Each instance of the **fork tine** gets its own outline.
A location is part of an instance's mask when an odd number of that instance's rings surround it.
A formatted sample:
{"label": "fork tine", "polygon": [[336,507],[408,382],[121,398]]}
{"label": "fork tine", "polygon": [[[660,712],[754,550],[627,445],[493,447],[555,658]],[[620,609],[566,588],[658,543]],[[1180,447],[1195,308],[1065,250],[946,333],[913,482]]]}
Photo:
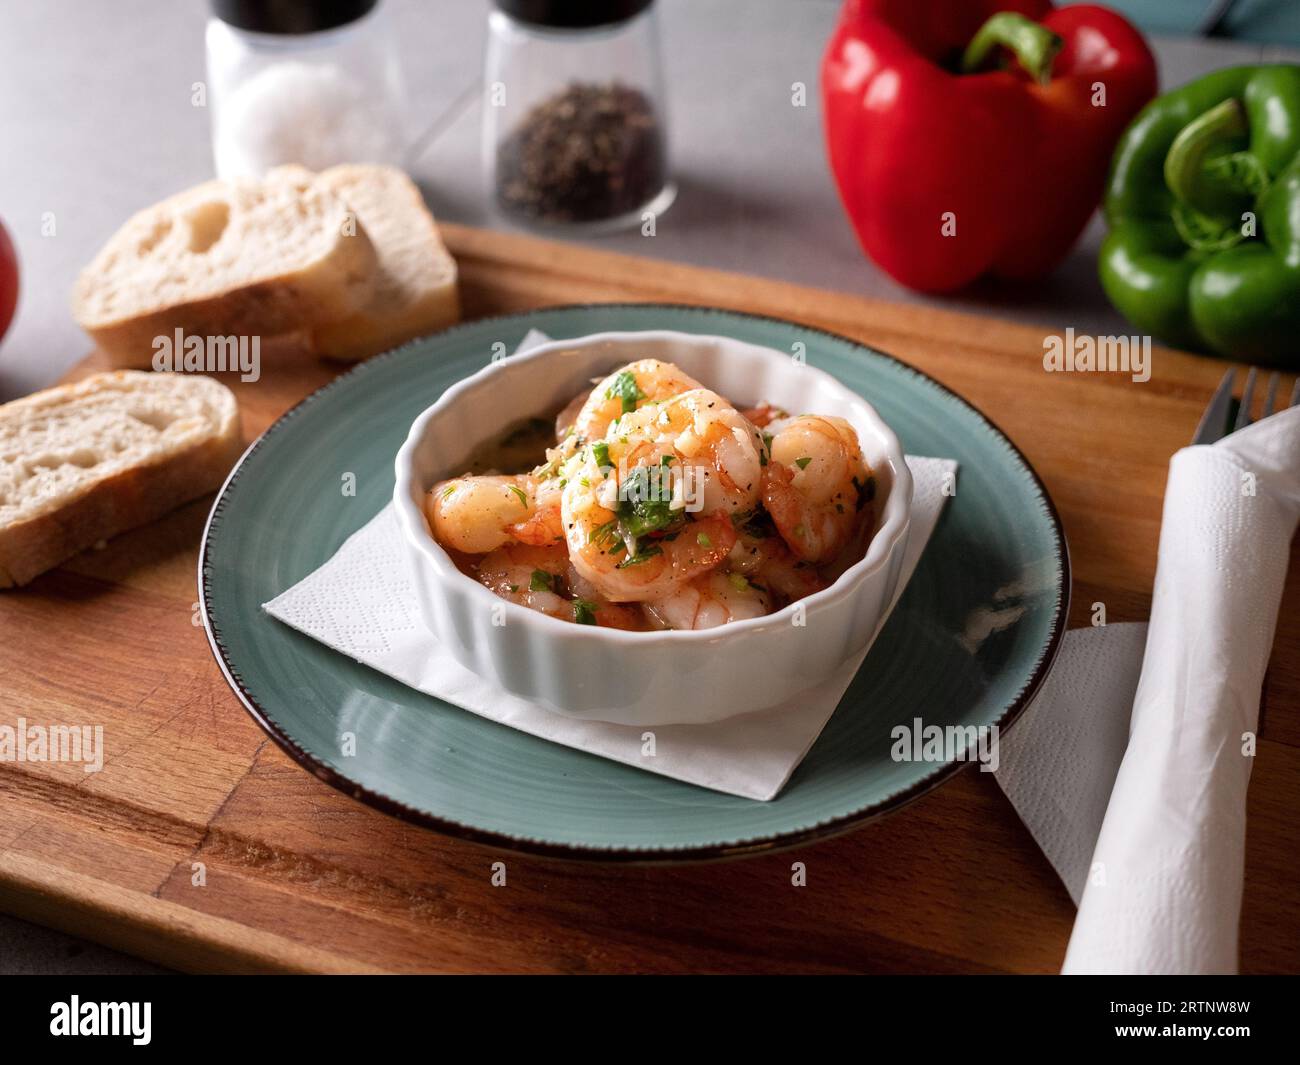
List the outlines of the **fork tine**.
{"label": "fork tine", "polygon": [[1253,390],[1257,373],[1256,368],[1252,366],[1249,369],[1240,403],[1238,409],[1237,416],[1233,431],[1237,431],[1251,424],[1252,420],[1250,415],[1253,396]]}
{"label": "fork tine", "polygon": [[1267,391],[1264,406],[1261,415],[1261,419],[1269,417],[1274,411],[1275,401],[1280,379],[1278,373],[1274,372],[1269,376]]}
{"label": "fork tine", "polygon": [[1226,434],[1230,420],[1232,400],[1232,389],[1235,377],[1235,370],[1228,369],[1221,380],[1203,414],[1192,439],[1193,445],[1203,445],[1212,444]]}

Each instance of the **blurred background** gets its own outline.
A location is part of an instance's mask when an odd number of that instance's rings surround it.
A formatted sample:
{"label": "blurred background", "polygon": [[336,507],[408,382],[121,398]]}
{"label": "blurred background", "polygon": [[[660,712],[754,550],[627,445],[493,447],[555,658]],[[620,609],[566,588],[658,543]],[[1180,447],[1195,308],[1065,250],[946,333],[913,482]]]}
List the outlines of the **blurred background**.
{"label": "blurred background", "polygon": [[[566,236],[613,250],[759,274],[809,285],[898,300],[947,306],[1107,334],[1127,331],[1099,288],[1095,266],[1101,226],[1096,220],[1061,268],[1043,281],[1012,289],[991,282],[942,300],[913,293],[896,284],[864,257],[844,216],[826,162],[817,87],[820,58],[840,6],[838,0],[658,0],[671,159],[679,196],[649,239],[635,229],[610,235]],[[67,311],[70,288],[78,271],[129,214],[214,174],[209,109],[192,104],[193,85],[206,80],[204,29],[210,14],[207,0],[45,0],[38,4],[0,0],[0,127],[4,132],[4,164],[0,169],[0,213],[18,249],[22,281],[17,318],[0,345],[0,400],[52,384],[89,346]],[[483,70],[489,0],[386,0],[405,81],[404,117],[417,145],[407,163],[439,220],[508,226],[490,215],[480,160]],[[1220,19],[1222,3],[1209,0],[1120,0],[1115,4],[1154,36],[1163,89],[1222,66],[1300,55],[1300,5],[1291,0],[1237,0]],[[791,85],[807,85],[807,106],[791,107]],[[1213,37],[1198,32],[1209,20],[1218,24]]]}

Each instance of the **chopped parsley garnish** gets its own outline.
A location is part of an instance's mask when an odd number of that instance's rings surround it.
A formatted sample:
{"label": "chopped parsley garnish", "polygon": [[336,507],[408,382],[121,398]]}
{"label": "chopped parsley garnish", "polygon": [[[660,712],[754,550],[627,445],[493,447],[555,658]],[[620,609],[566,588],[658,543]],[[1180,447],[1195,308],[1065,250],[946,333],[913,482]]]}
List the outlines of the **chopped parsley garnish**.
{"label": "chopped parsley garnish", "polygon": [[669,468],[675,459],[675,456],[666,454],[661,457],[661,467],[665,468]]}
{"label": "chopped parsley garnish", "polygon": [[545,571],[536,569],[532,571],[530,583],[530,591],[537,592],[550,592],[554,591],[554,580],[553,575]]}
{"label": "chopped parsley garnish", "polygon": [[617,521],[608,521],[595,528],[590,535],[589,542],[599,546],[614,540],[618,537],[617,525]]}
{"label": "chopped parsley garnish", "polygon": [[642,550],[640,550],[623,561],[617,564],[616,568],[621,570],[626,568],[644,563],[650,559],[663,553],[662,548],[656,545],[652,545]]}
{"label": "chopped parsley garnish", "polygon": [[597,624],[596,617],[597,604],[583,599],[577,599],[573,600],[574,621],[579,624],[592,625]]}
{"label": "chopped parsley garnish", "polygon": [[609,447],[608,443],[601,441],[592,445],[592,454],[598,466],[603,469],[608,468],[612,465],[609,453]]}
{"label": "chopped parsley garnish", "polygon": [[510,491],[516,495],[526,509],[529,505],[528,497],[524,490],[516,486],[509,486]]}
{"label": "chopped parsley garnish", "polygon": [[697,534],[696,540],[698,545],[708,548],[712,546],[712,542],[708,535],[702,532]]}
{"label": "chopped parsley garnish", "polygon": [[457,483],[451,483],[442,491],[442,498],[445,499],[455,492],[459,486]]}
{"label": "chopped parsley garnish", "polygon": [[744,575],[735,572],[727,574],[728,580],[737,591],[746,591],[750,586],[748,581]]}
{"label": "chopped parsley garnish", "polygon": [[636,410],[638,402],[646,398],[646,394],[640,389],[633,374],[626,370],[619,373],[615,378],[606,393],[607,398],[617,398],[621,400],[623,414]]}
{"label": "chopped parsley garnish", "polygon": [[680,514],[671,509],[671,498],[666,499],[658,498],[664,494],[659,477],[652,477],[651,468],[642,466],[634,469],[626,479],[622,488],[618,508],[620,527],[625,539],[630,538],[635,540],[649,533],[664,530],[679,520]]}
{"label": "chopped parsley garnish", "polygon": [[795,464],[802,470],[806,469],[812,460],[811,457],[802,457],[795,460]]}

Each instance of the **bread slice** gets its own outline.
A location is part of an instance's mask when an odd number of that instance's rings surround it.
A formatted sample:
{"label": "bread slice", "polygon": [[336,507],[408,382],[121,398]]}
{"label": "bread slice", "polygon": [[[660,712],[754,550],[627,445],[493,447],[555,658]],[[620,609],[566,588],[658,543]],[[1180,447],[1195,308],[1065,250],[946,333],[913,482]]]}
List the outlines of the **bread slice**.
{"label": "bread slice", "polygon": [[312,333],[315,351],[328,357],[353,360],[368,357],[419,336],[445,328],[459,319],[456,262],[447,250],[418,188],[402,170],[379,165],[347,164],[328,169],[316,175],[315,184],[344,200],[354,210],[377,250],[379,262],[375,290],[368,305],[353,315],[318,326]]}
{"label": "bread slice", "polygon": [[265,336],[309,330],[320,323],[351,316],[373,296],[378,260],[370,239],[345,202],[322,186],[285,180],[254,180],[208,181],[136,214],[113,236],[77,280],[73,296],[73,316],[118,366],[150,367],[155,336],[173,336],[175,328],[199,336]]}
{"label": "bread slice", "polygon": [[233,393],[221,383],[203,376],[130,371],[97,374],[74,384],[56,387],[0,406],[0,588],[21,585],[93,544],[151,520],[220,486],[241,451],[238,410]]}

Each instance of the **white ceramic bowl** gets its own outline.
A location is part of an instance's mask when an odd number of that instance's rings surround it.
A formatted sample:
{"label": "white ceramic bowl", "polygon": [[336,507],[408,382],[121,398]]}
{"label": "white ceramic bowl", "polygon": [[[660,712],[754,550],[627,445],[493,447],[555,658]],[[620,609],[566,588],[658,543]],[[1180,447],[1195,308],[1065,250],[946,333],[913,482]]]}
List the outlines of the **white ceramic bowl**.
{"label": "white ceramic bowl", "polygon": [[[868,645],[896,588],[909,529],[912,483],[898,440],[870,405],[826,374],[777,351],[720,337],[658,331],[599,334],[546,344],[492,364],[455,385],[416,419],[396,460],[395,509],[425,623],[462,665],[517,695],[567,716],[640,726],[710,722],[779,704],[824,679]],[[426,490],[438,480],[461,473],[472,451],[524,417],[550,414],[619,365],[648,356],[670,362],[741,407],[766,400],[791,411],[839,415],[853,424],[877,480],[876,530],[865,555],[828,588],[771,615],[701,631],[630,632],[564,622],[505,601],[460,571],[431,535],[421,507]]]}

